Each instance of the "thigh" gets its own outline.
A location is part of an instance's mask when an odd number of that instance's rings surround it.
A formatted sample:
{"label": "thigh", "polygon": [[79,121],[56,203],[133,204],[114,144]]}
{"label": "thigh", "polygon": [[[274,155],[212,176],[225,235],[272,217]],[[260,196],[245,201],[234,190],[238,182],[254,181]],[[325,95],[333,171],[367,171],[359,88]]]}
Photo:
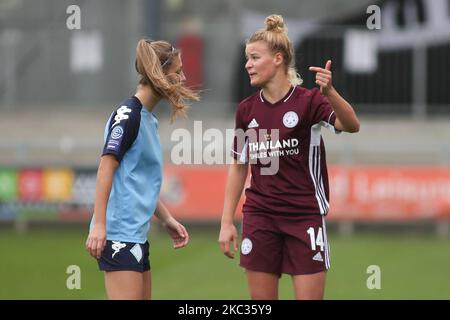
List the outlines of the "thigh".
{"label": "thigh", "polygon": [[142,274],[143,276],[143,299],[146,300],[150,300],[151,298],[151,273],[150,271],[146,271]]}
{"label": "thigh", "polygon": [[283,240],[281,236],[274,227],[273,218],[264,214],[255,214],[244,214],[242,236],[240,259],[240,265],[247,270],[258,272],[280,275],[281,271]]}
{"label": "thigh", "polygon": [[292,277],[294,286],[295,296],[296,300],[322,300],[324,296],[325,285],[326,277],[326,271],[322,271],[314,274],[298,275]]}
{"label": "thigh", "polygon": [[143,299],[146,300],[150,300],[151,298],[152,287],[151,286],[151,277],[149,253],[149,245],[148,240],[143,246],[144,253],[143,262],[143,271],[144,269],[143,276]]}
{"label": "thigh", "polygon": [[326,231],[325,221],[323,216],[317,215],[307,216],[289,217],[279,221],[279,226],[285,236],[284,241],[282,272],[294,275],[302,275],[313,274],[328,270],[330,266],[329,246]]}
{"label": "thigh", "polygon": [[254,271],[250,270],[246,270],[247,279],[251,297],[254,300],[273,300],[278,299],[278,289],[279,275],[275,274]]}
{"label": "thigh", "polygon": [[134,271],[110,271],[105,273],[105,286],[108,298],[108,299],[113,300],[141,300],[143,297],[143,290],[144,282],[143,273]]}

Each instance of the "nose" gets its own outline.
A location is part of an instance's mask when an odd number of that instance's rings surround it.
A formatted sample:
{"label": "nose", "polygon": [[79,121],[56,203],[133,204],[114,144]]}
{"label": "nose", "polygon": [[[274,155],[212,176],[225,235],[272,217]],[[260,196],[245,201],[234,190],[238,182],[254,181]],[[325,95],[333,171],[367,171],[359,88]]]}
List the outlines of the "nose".
{"label": "nose", "polygon": [[247,70],[250,69],[253,65],[251,62],[251,60],[248,60],[245,65],[245,67]]}

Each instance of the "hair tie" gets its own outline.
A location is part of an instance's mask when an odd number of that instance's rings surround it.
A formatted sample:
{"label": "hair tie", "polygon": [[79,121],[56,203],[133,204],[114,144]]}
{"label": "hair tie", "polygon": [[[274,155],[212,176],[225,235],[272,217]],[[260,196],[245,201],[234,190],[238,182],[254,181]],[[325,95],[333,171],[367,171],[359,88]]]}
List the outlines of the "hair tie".
{"label": "hair tie", "polygon": [[171,47],[171,53],[170,53],[168,58],[167,59],[161,66],[162,68],[169,62],[170,58],[170,57],[173,53],[175,50],[175,49],[172,45]]}

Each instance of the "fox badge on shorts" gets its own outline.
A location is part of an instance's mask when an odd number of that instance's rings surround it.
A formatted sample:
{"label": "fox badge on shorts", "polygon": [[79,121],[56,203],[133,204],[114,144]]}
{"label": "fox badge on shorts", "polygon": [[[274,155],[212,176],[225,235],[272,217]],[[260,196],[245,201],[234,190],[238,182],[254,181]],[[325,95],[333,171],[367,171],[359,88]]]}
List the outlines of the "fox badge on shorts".
{"label": "fox badge on shorts", "polygon": [[241,251],[243,255],[246,255],[250,253],[252,249],[252,241],[250,239],[246,238],[242,240],[241,247]]}

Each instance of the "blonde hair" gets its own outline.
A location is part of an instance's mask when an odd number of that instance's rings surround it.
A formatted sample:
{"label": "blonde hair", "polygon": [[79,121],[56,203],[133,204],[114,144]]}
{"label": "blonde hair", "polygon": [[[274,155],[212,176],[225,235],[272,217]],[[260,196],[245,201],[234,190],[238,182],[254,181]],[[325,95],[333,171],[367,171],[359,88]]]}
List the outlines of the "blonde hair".
{"label": "blonde hair", "polygon": [[199,93],[186,87],[180,81],[180,77],[177,73],[166,74],[165,72],[174,60],[172,59],[180,54],[179,50],[174,48],[171,44],[165,41],[153,41],[146,39],[142,39],[137,43],[136,54],[136,59],[135,66],[140,78],[139,83],[143,85],[149,85],[157,93],[168,100],[172,108],[171,120],[172,122],[179,116],[186,116],[186,112],[189,107],[186,100],[192,100],[199,101]]}
{"label": "blonde hair", "polygon": [[261,29],[256,32],[247,40],[247,44],[259,41],[265,41],[273,54],[280,52],[283,56],[287,74],[289,82],[293,85],[301,85],[303,81],[295,68],[295,53],[293,45],[289,39],[287,33],[287,28],[284,23],[283,17],[279,15],[271,15],[265,18],[265,29]]}

